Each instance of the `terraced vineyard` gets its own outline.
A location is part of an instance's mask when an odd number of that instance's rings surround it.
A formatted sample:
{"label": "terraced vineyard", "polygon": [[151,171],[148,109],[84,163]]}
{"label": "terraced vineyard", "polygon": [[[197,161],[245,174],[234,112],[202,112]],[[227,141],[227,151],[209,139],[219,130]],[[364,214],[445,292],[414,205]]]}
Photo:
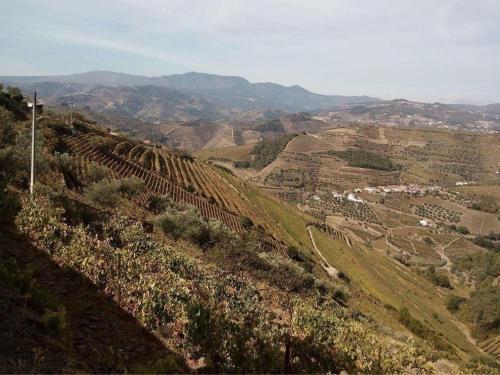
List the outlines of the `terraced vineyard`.
{"label": "terraced vineyard", "polygon": [[[146,188],[144,193],[137,199],[145,206],[153,194],[165,195],[177,203],[182,203],[195,206],[203,217],[219,220],[232,230],[240,234],[245,232],[240,223],[240,216],[245,215],[247,211],[236,191],[212,170],[209,166],[190,159],[175,155],[164,150],[130,142],[117,142],[113,152],[108,153],[102,150],[92,142],[93,135],[86,133],[80,134],[66,135],[64,139],[77,162],[78,168],[83,171],[88,163],[93,162],[108,168],[114,178],[121,178],[135,176],[143,180]],[[287,250],[286,245],[269,234],[264,233],[261,240],[272,249],[284,255]]]}
{"label": "terraced vineyard", "polygon": [[144,168],[157,173],[162,177],[168,179],[178,186],[203,197],[207,198],[212,202],[228,210],[241,214],[246,214],[245,208],[236,192],[219,176],[206,164],[197,161],[187,156],[177,155],[162,148],[154,148],[140,144],[136,144],[127,141],[116,144],[114,153],[136,163]]}
{"label": "terraced vineyard", "polygon": [[480,348],[485,352],[498,360],[500,360],[500,336],[494,336],[484,341],[479,344]]}

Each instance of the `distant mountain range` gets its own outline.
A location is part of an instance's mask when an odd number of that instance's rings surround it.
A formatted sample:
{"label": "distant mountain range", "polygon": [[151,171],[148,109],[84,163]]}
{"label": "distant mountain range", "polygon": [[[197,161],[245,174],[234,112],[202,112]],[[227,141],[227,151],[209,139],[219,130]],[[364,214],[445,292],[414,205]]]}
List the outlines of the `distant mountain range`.
{"label": "distant mountain range", "polygon": [[334,109],[338,109],[348,105],[377,102],[378,99],[366,96],[321,95],[313,93],[299,86],[288,87],[273,83],[252,83],[242,77],[197,73],[176,74],[168,76],[150,77],[103,71],[94,71],[80,74],[48,76],[0,76],[0,82],[16,85],[26,92],[36,89],[44,100],[49,104],[85,108],[114,115],[129,116],[148,121],[166,121],[170,120],[189,121],[201,119],[206,120],[214,120],[247,117],[249,113],[272,110],[288,113]]}
{"label": "distant mountain range", "polygon": [[421,103],[400,99],[388,101],[383,101],[367,104],[352,105],[348,108],[335,111],[320,111],[318,117],[332,124],[338,123],[357,122],[367,124],[403,127],[415,127],[444,128],[477,131],[500,131],[500,105],[496,104],[480,106],[434,103]]}

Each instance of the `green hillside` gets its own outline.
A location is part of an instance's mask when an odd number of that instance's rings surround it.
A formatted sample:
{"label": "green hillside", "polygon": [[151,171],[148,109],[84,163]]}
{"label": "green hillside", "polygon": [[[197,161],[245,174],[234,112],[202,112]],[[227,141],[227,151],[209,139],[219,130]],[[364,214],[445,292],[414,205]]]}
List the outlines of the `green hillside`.
{"label": "green hillside", "polygon": [[[282,202],[226,171],[170,149],[149,146],[125,137],[114,135],[83,120],[69,125],[59,113],[47,111],[38,120],[37,184],[33,198],[27,195],[30,123],[0,106],[0,213],[3,236],[1,240],[0,291],[7,302],[0,310],[3,332],[15,342],[14,346],[1,341],[0,368],[5,372],[179,372],[286,373],[336,372],[396,373],[434,368],[438,359],[446,359],[452,368],[481,369],[486,365],[469,360],[478,353],[453,323],[442,302],[446,293],[370,248],[354,242],[339,232],[332,237],[317,229],[311,229],[318,247],[330,264],[342,271],[342,278],[329,276],[308,234],[308,225],[316,221],[292,206]],[[17,97],[21,109],[23,97]]]}

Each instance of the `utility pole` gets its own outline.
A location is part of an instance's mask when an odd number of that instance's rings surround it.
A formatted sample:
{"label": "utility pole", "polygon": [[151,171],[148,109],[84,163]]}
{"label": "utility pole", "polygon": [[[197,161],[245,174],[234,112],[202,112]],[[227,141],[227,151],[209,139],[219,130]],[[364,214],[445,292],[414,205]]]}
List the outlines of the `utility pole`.
{"label": "utility pole", "polygon": [[33,96],[33,103],[29,103],[28,102],[28,106],[31,104],[32,108],[32,136],[31,159],[31,164],[30,185],[30,195],[32,199],[33,197],[34,184],[35,166],[35,136],[36,114],[36,91],[34,91]]}

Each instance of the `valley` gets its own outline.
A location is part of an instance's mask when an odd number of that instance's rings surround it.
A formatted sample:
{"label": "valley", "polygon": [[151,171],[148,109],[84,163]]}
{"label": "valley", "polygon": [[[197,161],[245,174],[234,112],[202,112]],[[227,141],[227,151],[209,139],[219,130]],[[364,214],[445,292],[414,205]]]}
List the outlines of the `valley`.
{"label": "valley", "polygon": [[[227,371],[274,371],[290,366],[305,372],[333,367],[360,369],[360,360],[366,361],[365,369],[452,368],[494,368],[498,359],[498,258],[500,219],[498,195],[500,156],[500,139],[497,133],[359,124],[337,125],[303,112],[255,122],[224,121],[220,122],[201,121],[158,123],[120,122],[118,127],[84,111],[71,114],[49,106],[39,118],[41,164],[35,201],[25,197],[26,176],[15,174],[17,160],[25,158],[20,142],[27,134],[26,114],[2,110],[5,148],[5,186],[2,206],[10,242],[19,242],[48,256],[52,261],[88,278],[97,289],[157,338],[166,350],[152,357],[138,355],[128,362],[110,353],[111,369],[173,368],[179,371],[213,370],[220,367]],[[73,333],[66,322],[82,318],[73,305],[30,300],[31,314],[44,322],[46,310],[58,325],[54,330],[42,322],[39,335],[70,341]],[[369,332],[351,342],[371,354],[352,357],[332,356],[327,348],[317,365],[308,362],[311,352],[325,344],[315,341],[326,334],[336,346],[345,341],[340,331],[327,331],[340,325]],[[255,336],[238,343],[222,328],[235,318],[233,329],[246,333],[248,319],[252,319],[252,330],[261,330],[258,337],[273,357],[273,362],[258,364],[259,352],[248,363],[240,359],[237,365],[218,357],[221,352],[234,359],[242,348],[253,348]],[[9,293],[23,296],[26,291],[18,286],[24,279],[16,264],[24,264],[22,245],[6,254],[10,259],[0,275]],[[198,330],[204,319],[218,319],[221,331],[202,331],[205,337],[224,337],[216,344],[233,343],[235,352],[200,338]],[[296,350],[294,362],[289,364],[285,354],[289,335],[293,335],[295,348],[313,343],[308,351]],[[373,351],[393,352],[404,347],[395,363],[374,361]],[[43,371],[60,368],[55,359],[36,365]],[[411,362],[416,344],[422,352],[422,362]],[[319,319],[323,328],[307,325],[308,319]],[[267,326],[273,327],[273,339],[265,342]],[[101,359],[91,368],[102,369],[106,359]],[[200,308],[209,315],[191,315]],[[322,366],[334,358],[336,365]],[[288,317],[299,314],[300,322]],[[27,354],[24,361],[37,361]],[[84,361],[75,365],[90,368]],[[9,369],[23,369],[11,363]],[[308,303],[315,308],[303,310]],[[26,332],[25,341],[33,340]]]}

